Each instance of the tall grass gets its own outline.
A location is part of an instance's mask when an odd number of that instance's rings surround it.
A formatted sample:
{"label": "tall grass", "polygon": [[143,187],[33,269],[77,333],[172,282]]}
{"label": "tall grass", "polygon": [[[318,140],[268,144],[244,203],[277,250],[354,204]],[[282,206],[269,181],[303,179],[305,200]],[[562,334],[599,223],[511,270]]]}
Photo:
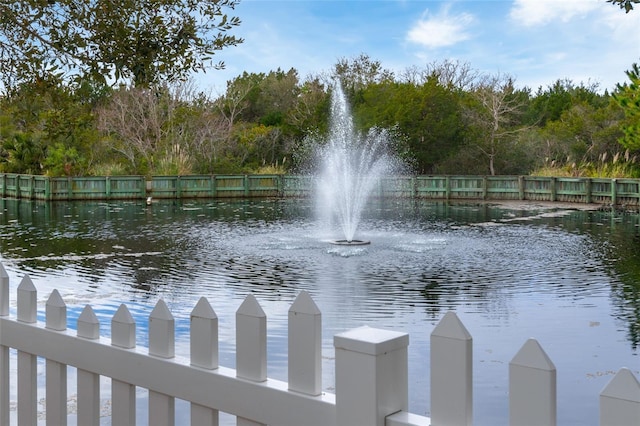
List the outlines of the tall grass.
{"label": "tall grass", "polygon": [[640,166],[637,156],[633,154],[633,157],[628,150],[624,153],[619,152],[610,157],[607,153],[601,154],[597,161],[568,162],[561,164],[553,161],[533,171],[531,175],[537,176],[578,177],[601,178],[640,178]]}

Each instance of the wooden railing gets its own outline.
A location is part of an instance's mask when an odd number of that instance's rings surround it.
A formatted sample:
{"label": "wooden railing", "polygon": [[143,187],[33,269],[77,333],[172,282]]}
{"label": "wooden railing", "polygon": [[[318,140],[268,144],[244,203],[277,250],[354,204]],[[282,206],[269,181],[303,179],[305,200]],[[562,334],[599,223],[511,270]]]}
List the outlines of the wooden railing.
{"label": "wooden railing", "polygon": [[[148,178],[141,176],[116,176],[53,178],[42,176],[0,173],[0,197],[51,201],[64,200],[105,200],[157,198],[240,198],[263,197],[308,197],[313,191],[313,177],[284,175],[204,175],[182,176],[155,176]],[[512,200],[551,201],[594,204],[635,210],[640,209],[640,179],[569,178],[525,176],[398,176],[381,178],[378,190],[373,196],[388,197],[409,197],[439,200]]]}
{"label": "wooden railing", "polygon": [[[267,377],[267,317],[254,295],[247,296],[236,312],[236,369],[225,368],[218,363],[218,319],[207,299],[201,298],[190,314],[190,358],[175,357],[175,320],[164,301],[158,301],[148,319],[148,348],[137,347],[136,323],[126,305],[121,304],[111,319],[111,339],[100,337],[100,323],[92,307],[86,304],[73,330],[69,329],[66,305],[57,290],[53,290],[46,303],[44,322],[38,322],[37,289],[27,275],[18,284],[15,317],[10,310],[9,278],[4,268],[0,263],[0,426],[10,425],[10,407],[17,406],[17,425],[34,425],[38,424],[38,356],[45,359],[45,376],[46,425],[67,425],[67,368],[77,368],[77,425],[100,425],[100,376],[111,377],[111,420],[113,425],[126,426],[136,423],[136,387],[148,389],[148,420],[154,426],[175,425],[175,398],[191,402],[191,425],[218,425],[220,411],[235,415],[241,425],[342,426],[467,426],[472,424],[473,406],[472,337],[454,312],[447,312],[431,333],[430,352],[430,418],[408,412],[408,355],[409,335],[403,332],[365,327],[349,330],[334,336],[335,358],[335,395],[322,391],[321,312],[307,292],[301,292],[288,311],[288,383]],[[509,364],[509,422],[514,425],[556,425],[556,367],[535,339],[528,339]],[[640,383],[631,370],[622,367],[600,394],[600,425],[637,425],[640,410]],[[17,403],[11,401],[11,363],[17,360]],[[13,359],[9,349],[18,350]]]}
{"label": "wooden railing", "polygon": [[[308,196],[313,192],[314,178],[309,176],[279,175],[217,175],[155,176],[148,178],[140,176],[73,177],[63,178],[5,173],[0,175],[0,196],[51,201],[62,200],[170,198],[239,198],[262,197],[301,197]],[[382,178],[375,196],[386,197],[410,197],[442,200],[519,200],[585,203],[593,203],[605,206],[640,209],[640,179],[573,178],[522,176],[397,176]]]}

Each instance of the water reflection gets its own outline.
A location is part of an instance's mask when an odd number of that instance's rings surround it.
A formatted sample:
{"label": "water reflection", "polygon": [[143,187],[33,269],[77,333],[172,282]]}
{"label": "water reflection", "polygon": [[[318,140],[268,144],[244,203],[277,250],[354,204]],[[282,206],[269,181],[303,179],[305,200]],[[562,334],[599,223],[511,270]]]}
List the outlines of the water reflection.
{"label": "water reflection", "polygon": [[31,275],[43,302],[56,287],[67,303],[71,326],[86,302],[95,306],[106,336],[111,315],[125,301],[138,322],[138,345],[146,342],[145,321],[157,299],[163,297],[176,317],[178,353],[188,353],[188,316],[199,297],[207,295],[220,320],[221,365],[234,367],[234,313],[246,295],[254,292],[268,316],[269,376],[286,380],[286,322],[288,308],[301,289],[309,290],[323,314],[323,380],[326,390],[333,388],[333,334],[364,324],[410,332],[410,410],[428,415],[428,371],[429,333],[447,310],[455,310],[474,337],[475,417],[476,424],[505,424],[508,411],[506,390],[508,363],[528,337],[537,337],[558,368],[559,424],[591,424],[597,417],[597,396],[611,376],[607,372],[626,366],[637,372],[640,330],[640,218],[636,215],[540,208],[526,210],[498,208],[489,205],[393,200],[373,202],[362,218],[359,236],[373,243],[363,247],[341,247],[326,242],[337,237],[310,219],[314,206],[309,200],[215,201],[160,201],[147,208],[143,202],[46,203],[0,200],[0,254],[15,287],[25,272]]}

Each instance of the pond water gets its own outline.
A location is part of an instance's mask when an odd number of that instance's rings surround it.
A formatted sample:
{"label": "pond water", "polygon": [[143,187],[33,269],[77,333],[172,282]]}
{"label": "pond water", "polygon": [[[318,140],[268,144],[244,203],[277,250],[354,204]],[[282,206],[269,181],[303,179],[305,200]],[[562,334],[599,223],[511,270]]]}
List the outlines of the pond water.
{"label": "pond water", "polygon": [[42,304],[56,287],[67,304],[70,328],[86,303],[93,305],[101,321],[102,335],[109,336],[110,318],[121,303],[126,303],[137,321],[138,345],[146,347],[146,319],[159,298],[164,298],[176,319],[176,355],[188,355],[188,316],[200,296],[206,296],[220,319],[220,366],[235,367],[235,312],[247,294],[253,293],[267,314],[269,377],[286,381],[287,317],[289,307],[301,290],[308,290],[323,314],[323,389],[334,393],[333,334],[363,325],[409,332],[410,412],[429,416],[429,335],[445,313],[453,309],[473,336],[474,400],[474,425],[508,424],[508,363],[530,336],[537,339],[558,368],[558,425],[597,425],[599,393],[620,367],[628,367],[640,378],[640,216],[535,205],[523,208],[406,200],[372,201],[362,219],[357,238],[372,241],[367,247],[340,247],[326,242],[337,237],[316,223],[312,199],[256,200],[157,201],[149,208],[142,202],[102,202],[46,203],[0,199],[0,256],[11,280],[12,307],[15,308],[15,288],[26,273],[32,278]]}

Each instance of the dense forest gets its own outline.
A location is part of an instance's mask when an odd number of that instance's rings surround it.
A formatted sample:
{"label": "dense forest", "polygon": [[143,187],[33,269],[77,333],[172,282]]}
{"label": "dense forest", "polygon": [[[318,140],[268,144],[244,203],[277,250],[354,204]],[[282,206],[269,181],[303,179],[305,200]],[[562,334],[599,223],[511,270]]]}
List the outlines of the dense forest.
{"label": "dense forest", "polygon": [[[573,176],[640,177],[640,67],[631,63],[625,80],[611,94],[594,83],[559,80],[538,88],[520,87],[512,76],[502,74],[486,75],[474,69],[470,64],[445,60],[392,73],[366,54],[339,60],[332,69],[301,79],[296,69],[241,74],[227,83],[225,94],[214,97],[199,90],[189,78],[217,50],[243,42],[224,33],[241,22],[224,14],[221,7],[233,7],[235,0],[166,0],[167,9],[150,16],[137,2],[125,1],[117,8],[103,10],[107,4],[79,13],[73,1],[58,1],[52,9],[33,0],[3,6],[0,22],[0,78],[0,172],[63,175],[281,173],[298,173],[328,126],[331,92],[337,83],[342,85],[352,109],[355,124],[362,132],[375,126],[392,130],[396,152],[419,174],[524,174]],[[132,28],[133,34],[114,35],[114,20],[129,21],[134,13],[137,23],[148,20],[163,32]],[[137,44],[107,43],[103,40],[135,39]],[[207,13],[213,18],[199,26],[195,18]],[[50,32],[39,34],[20,29],[46,29],[50,24]],[[64,35],[53,24],[57,18],[65,29]],[[622,8],[636,2],[612,1]],[[182,22],[181,28],[170,28],[175,22]],[[94,39],[84,37],[89,32],[95,33]],[[63,22],[76,22],[76,28]],[[211,26],[214,16],[219,23]]]}

